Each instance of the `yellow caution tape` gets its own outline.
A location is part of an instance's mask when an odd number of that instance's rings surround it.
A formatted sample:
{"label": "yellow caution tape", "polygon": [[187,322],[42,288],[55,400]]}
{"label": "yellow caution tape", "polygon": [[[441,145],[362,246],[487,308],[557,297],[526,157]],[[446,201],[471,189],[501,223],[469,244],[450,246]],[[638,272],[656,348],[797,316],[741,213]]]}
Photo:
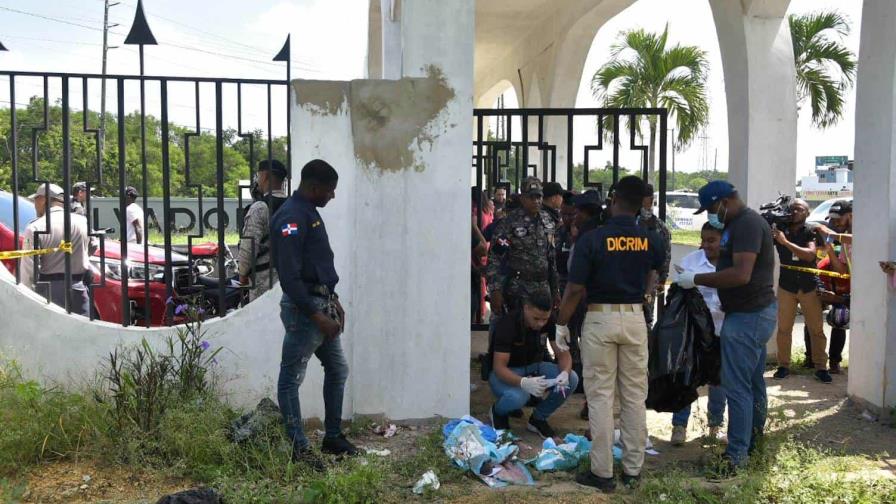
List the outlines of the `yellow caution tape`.
{"label": "yellow caution tape", "polygon": [[33,256],[44,255],[59,252],[68,253],[72,253],[73,247],[71,242],[65,242],[63,241],[58,248],[50,248],[30,250],[0,251],[0,260],[13,260]]}
{"label": "yellow caution tape", "polygon": [[852,275],[845,273],[840,273],[832,271],[824,270],[813,268],[804,267],[789,265],[781,265],[781,267],[786,269],[803,272],[810,273],[822,276],[827,276],[835,278],[846,279],[850,279]]}

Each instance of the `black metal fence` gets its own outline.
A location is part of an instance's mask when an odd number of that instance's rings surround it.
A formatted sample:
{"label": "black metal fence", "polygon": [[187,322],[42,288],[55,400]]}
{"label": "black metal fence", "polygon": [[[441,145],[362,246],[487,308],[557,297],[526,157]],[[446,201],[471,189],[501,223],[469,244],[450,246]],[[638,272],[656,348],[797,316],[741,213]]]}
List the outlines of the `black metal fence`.
{"label": "black metal fence", "polygon": [[[97,317],[95,306],[97,291],[110,288],[109,274],[114,272],[115,287],[120,293],[120,304],[111,317],[126,326],[136,323],[143,325],[170,325],[178,321],[173,301],[183,294],[202,295],[216,289],[211,305],[217,314],[225,314],[229,247],[225,240],[225,226],[217,223],[216,251],[212,253],[217,275],[214,289],[199,281],[196,265],[199,258],[194,252],[194,241],[205,237],[204,219],[199,219],[197,232],[187,236],[186,261],[175,261],[171,235],[175,226],[171,203],[172,191],[186,189],[199,200],[199,214],[203,215],[203,183],[194,177],[197,167],[191,165],[191,143],[204,134],[214,134],[214,193],[219,220],[223,212],[227,175],[225,171],[225,110],[236,116],[236,136],[248,142],[249,180],[253,178],[258,160],[273,158],[273,107],[285,107],[286,167],[290,166],[290,151],[288,94],[290,50],[289,38],[273,60],[287,63],[285,80],[161,76],[144,74],[144,45],[156,45],[139,2],[134,23],[124,44],[139,45],[140,75],[110,75],[42,72],[0,71],[8,79],[9,101],[9,131],[6,141],[9,152],[13,250],[18,250],[23,236],[20,222],[21,186],[52,183],[64,188],[64,241],[71,243],[72,195],[72,129],[73,97],[80,88],[82,114],[81,133],[92,135],[96,154],[92,169],[86,177],[86,219],[90,236],[98,239],[99,249],[91,258],[98,272],[89,278],[90,319]],[[126,234],[126,190],[132,176],[127,166],[129,132],[126,126],[126,91],[139,86],[139,176],[143,210],[147,209],[148,188],[146,129],[147,83],[158,88],[159,120],[162,201],[163,264],[150,264],[151,246],[147,235],[141,244],[129,243]],[[117,110],[111,113],[117,118],[117,173],[105,169],[100,128],[88,122],[90,108],[89,97],[99,87],[107,87],[117,98]],[[119,199],[117,243],[112,244],[116,258],[108,258],[107,253],[113,252],[106,240],[115,236],[114,229],[96,229],[90,198],[92,190],[101,186],[115,188]],[[40,142],[51,126],[50,102],[51,90],[60,97],[57,104],[61,111],[61,164],[54,178],[39,169],[41,152],[48,148]],[[267,152],[258,153],[256,132],[244,130],[243,96],[250,90],[266,94],[266,115]],[[172,106],[170,92],[173,85],[193,87],[193,104],[186,106],[195,108],[195,129],[172,135],[169,113]],[[23,127],[18,121],[17,84],[38,82],[42,91],[42,123]],[[213,128],[203,128],[199,106],[203,97],[214,101],[215,117]],[[71,255],[65,254],[65,286],[73,283]],[[183,149],[182,164],[174,164],[170,150],[173,141]],[[20,154],[25,150],[30,157],[30,173],[22,173]],[[273,92],[286,94],[287,99],[277,105],[272,99]],[[72,295],[70,289],[64,302],[67,312],[72,313]],[[16,259],[16,281],[21,282],[21,261],[28,259]],[[242,190],[249,187],[235,183],[242,207]],[[51,226],[50,211],[44,215],[46,230]],[[182,184],[175,186],[173,174],[182,175]],[[237,98],[225,103],[225,93]]]}
{"label": "black metal fence", "polygon": [[[591,171],[598,167],[590,164],[603,154],[612,170],[612,184],[620,177],[620,155],[625,150],[639,153],[639,174],[647,180],[652,149],[656,149],[655,166],[659,219],[666,220],[668,110],[661,108],[539,108],[505,109],[474,109],[475,131],[472,159],[474,194],[478,194],[478,222],[482,223],[483,201],[499,187],[505,187],[509,195],[528,176],[537,176],[544,182],[552,181],[561,182],[567,190],[573,190],[573,182],[580,174],[583,189],[593,189],[603,193],[603,183],[588,179]],[[655,146],[643,144],[644,127],[654,129],[657,141]],[[576,129],[576,118],[586,118],[590,127]],[[472,330],[486,330],[488,325],[474,319]],[[575,161],[577,143],[581,149],[583,163],[579,166]],[[565,155],[565,163],[558,165],[558,150]],[[496,127],[494,132],[490,127],[492,120]]]}

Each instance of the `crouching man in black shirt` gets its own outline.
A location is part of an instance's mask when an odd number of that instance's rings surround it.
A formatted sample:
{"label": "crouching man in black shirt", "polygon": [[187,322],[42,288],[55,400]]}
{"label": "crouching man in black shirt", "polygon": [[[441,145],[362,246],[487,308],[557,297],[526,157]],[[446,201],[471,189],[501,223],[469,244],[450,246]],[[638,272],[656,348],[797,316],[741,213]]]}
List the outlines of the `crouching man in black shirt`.
{"label": "crouching man in black shirt", "polygon": [[[545,438],[556,435],[547,420],[566,400],[577,387],[579,379],[572,369],[572,360],[568,347],[558,347],[555,341],[555,325],[551,315],[553,303],[552,296],[546,291],[537,291],[524,300],[522,307],[509,312],[497,322],[490,352],[493,360],[493,369],[489,377],[489,383],[496,400],[491,410],[492,424],[497,429],[509,429],[508,415],[526,405],[532,396],[542,399],[532,412],[527,425],[527,429]],[[550,339],[558,364],[543,361],[548,340]]]}

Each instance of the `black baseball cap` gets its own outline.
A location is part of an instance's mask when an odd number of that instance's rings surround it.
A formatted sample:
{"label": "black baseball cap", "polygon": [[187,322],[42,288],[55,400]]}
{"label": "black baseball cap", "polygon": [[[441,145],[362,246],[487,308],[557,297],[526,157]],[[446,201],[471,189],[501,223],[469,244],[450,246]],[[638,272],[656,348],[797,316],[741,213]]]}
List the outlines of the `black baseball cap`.
{"label": "black baseball cap", "polygon": [[828,214],[828,218],[837,218],[849,214],[853,213],[853,206],[851,201],[842,200],[834,203],[830,208]]}
{"label": "black baseball cap", "polygon": [[574,196],[572,202],[576,208],[599,208],[603,205],[598,191],[590,190]]}
{"label": "black baseball cap", "polygon": [[536,177],[529,177],[524,180],[520,192],[521,195],[532,196],[544,196],[543,190],[543,186],[540,180]]}

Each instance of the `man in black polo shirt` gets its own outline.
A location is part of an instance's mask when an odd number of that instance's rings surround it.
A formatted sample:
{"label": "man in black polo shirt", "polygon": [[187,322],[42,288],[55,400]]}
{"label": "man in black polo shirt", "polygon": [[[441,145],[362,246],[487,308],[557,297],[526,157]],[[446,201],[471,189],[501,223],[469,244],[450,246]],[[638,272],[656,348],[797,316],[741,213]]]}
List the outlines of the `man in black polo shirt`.
{"label": "man in black polo shirt", "polygon": [[[552,317],[553,299],[547,289],[530,294],[523,302],[522,306],[511,310],[497,322],[490,352],[493,356],[493,370],[489,378],[489,383],[496,400],[491,410],[492,424],[497,429],[509,429],[509,413],[523,408],[532,396],[544,399],[534,408],[527,425],[527,429],[546,438],[556,435],[547,420],[566,400],[578,386],[578,377],[572,369],[572,361],[568,347],[562,349],[554,343],[555,327]],[[548,339],[552,344],[557,363],[543,362]]]}
{"label": "man in black polo shirt", "polygon": [[777,359],[779,366],[773,377],[778,380],[788,377],[791,360],[792,332],[798,304],[800,306],[810,338],[811,360],[815,365],[816,370],[815,377],[824,383],[832,383],[832,378],[827,370],[826,339],[823,329],[823,312],[821,300],[817,290],[819,284],[817,275],[785,268],[785,266],[816,268],[816,243],[818,239],[814,227],[805,223],[809,213],[809,205],[801,199],[795,199],[791,205],[792,217],[791,223],[782,230],[775,228],[772,232],[781,265],[777,295],[778,301]]}
{"label": "man in black polo shirt", "polygon": [[618,180],[611,204],[611,216],[604,225],[580,236],[576,242],[567,284],[561,304],[557,322],[557,341],[564,342],[569,336],[568,323],[580,301],[587,294],[588,309],[580,342],[586,395],[589,407],[589,423],[593,441],[591,453],[591,471],[577,475],[577,482],[609,492],[614,489],[612,448],[614,440],[613,404],[617,387],[619,392],[623,465],[622,483],[626,486],[632,486],[639,482],[647,436],[645,403],[647,392],[647,329],[643,312],[645,293],[654,291],[658,270],[664,265],[665,251],[658,235],[638,226],[636,218],[647,190],[641,178],[630,176]]}
{"label": "man in black polo shirt", "polygon": [[732,184],[721,180],[710,182],[697,192],[701,207],[697,213],[707,211],[709,224],[722,231],[720,255],[715,273],[678,272],[673,282],[686,289],[701,285],[717,289],[725,317],[720,333],[722,366],[721,371],[721,385],[725,389],[729,410],[728,442],[723,463],[707,476],[713,477],[733,474],[738,466],[743,464],[763,433],[767,414],[767,398],[764,377],[767,343],[773,333],[776,322],[777,306],[773,285],[775,259],[771,227],[758,213],[747,207]]}

